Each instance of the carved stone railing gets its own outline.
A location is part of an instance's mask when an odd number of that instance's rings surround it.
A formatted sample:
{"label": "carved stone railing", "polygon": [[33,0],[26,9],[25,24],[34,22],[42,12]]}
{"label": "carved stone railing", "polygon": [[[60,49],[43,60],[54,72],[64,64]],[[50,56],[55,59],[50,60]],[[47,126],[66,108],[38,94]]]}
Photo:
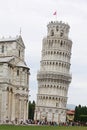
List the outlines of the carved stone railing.
{"label": "carved stone railing", "polygon": [[60,79],[61,81],[61,79],[66,81],[71,82],[72,77],[71,74],[60,73],[58,72],[46,71],[48,72],[41,71],[39,72],[38,70],[37,76],[37,80],[42,79]]}

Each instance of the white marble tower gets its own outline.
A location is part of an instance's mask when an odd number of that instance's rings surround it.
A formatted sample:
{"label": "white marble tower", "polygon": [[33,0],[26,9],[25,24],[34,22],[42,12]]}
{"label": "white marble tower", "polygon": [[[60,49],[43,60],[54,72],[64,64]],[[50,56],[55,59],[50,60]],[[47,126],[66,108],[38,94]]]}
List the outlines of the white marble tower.
{"label": "white marble tower", "polygon": [[47,26],[48,30],[47,33],[47,37],[43,38],[42,52],[42,56],[40,64],[40,72],[39,70],[37,74],[38,88],[37,101],[36,106],[34,119],[37,120],[41,120],[54,122],[58,123],[67,121],[66,120],[66,112],[67,96],[69,85],[71,81],[70,67],[71,63],[70,65],[71,54],[72,42],[69,38],[68,34],[69,32],[69,25],[61,22],[56,21],[54,22],[50,22]]}

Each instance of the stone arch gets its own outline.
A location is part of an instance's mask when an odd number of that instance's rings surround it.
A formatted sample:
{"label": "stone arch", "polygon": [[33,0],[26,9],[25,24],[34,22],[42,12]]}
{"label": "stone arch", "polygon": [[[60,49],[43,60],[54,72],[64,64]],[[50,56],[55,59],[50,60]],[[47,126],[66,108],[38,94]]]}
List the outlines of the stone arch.
{"label": "stone arch", "polygon": [[49,87],[49,85],[46,86]]}
{"label": "stone arch", "polygon": [[64,87],[61,88],[64,90]]}
{"label": "stone arch", "polygon": [[9,87],[7,87],[7,91],[9,91]]}
{"label": "stone arch", "polygon": [[65,42],[64,40],[64,44],[65,46]]}
{"label": "stone arch", "polygon": [[63,46],[63,41],[61,39],[60,46]]}
{"label": "stone arch", "polygon": [[52,88],[52,84],[50,87]]}
{"label": "stone arch", "polygon": [[51,43],[51,40],[49,40],[49,43]]}
{"label": "stone arch", "polygon": [[54,36],[54,32],[55,31],[51,30],[51,36]]}
{"label": "stone arch", "polygon": [[68,56],[68,53],[66,53],[66,56]]}
{"label": "stone arch", "polygon": [[55,40],[55,43],[57,43],[57,40]]}
{"label": "stone arch", "polygon": [[51,99],[51,97],[48,98]]}
{"label": "stone arch", "polygon": [[52,97],[53,100],[56,98]]}
{"label": "stone arch", "polygon": [[64,64],[62,62],[61,65],[63,69]]}
{"label": "stone arch", "polygon": [[56,65],[58,65],[58,62],[56,62]]}
{"label": "stone arch", "polygon": [[67,69],[67,64],[65,62],[65,66]]}
{"label": "stone arch", "polygon": [[65,53],[65,58],[67,55],[67,53]]}
{"label": "stone arch", "polygon": [[64,67],[66,67],[66,64],[64,64]]}
{"label": "stone arch", "polygon": [[45,96],[43,96],[43,99],[45,99]]}
{"label": "stone arch", "polygon": [[4,53],[4,46],[3,44],[1,49],[2,53]]}
{"label": "stone arch", "polygon": [[48,99],[47,95],[46,98],[47,99]]}
{"label": "stone arch", "polygon": [[57,87],[58,88],[59,88],[58,84]]}
{"label": "stone arch", "polygon": [[55,40],[50,41],[53,43],[54,41]]}
{"label": "stone arch", "polygon": [[53,54],[52,50],[51,52],[51,56]]}
{"label": "stone arch", "polygon": [[50,54],[50,51],[48,51],[48,54]]}
{"label": "stone arch", "polygon": [[58,43],[60,43],[60,40],[58,40]]}
{"label": "stone arch", "polygon": [[62,87],[63,86],[60,86],[60,90]]}
{"label": "stone arch", "polygon": [[56,54],[56,51],[54,51],[54,54]]}
{"label": "stone arch", "polygon": [[66,87],[64,87],[65,91],[67,90]]}
{"label": "stone arch", "polygon": [[59,62],[59,66],[61,66],[61,62]]}
{"label": "stone arch", "polygon": [[44,87],[43,83],[41,86]]}
{"label": "stone arch", "polygon": [[13,90],[14,89],[10,88],[10,92],[13,92]]}
{"label": "stone arch", "polygon": [[63,52],[59,52],[60,57],[62,53]]}
{"label": "stone arch", "polygon": [[55,88],[57,86],[54,85],[53,87]]}
{"label": "stone arch", "polygon": [[57,100],[58,100],[57,96],[56,99]]}
{"label": "stone arch", "polygon": [[57,53],[58,54],[59,54],[58,50]]}
{"label": "stone arch", "polygon": [[48,60],[48,65],[50,65],[50,62]]}
{"label": "stone arch", "polygon": [[57,33],[59,30],[57,25],[56,28]]}

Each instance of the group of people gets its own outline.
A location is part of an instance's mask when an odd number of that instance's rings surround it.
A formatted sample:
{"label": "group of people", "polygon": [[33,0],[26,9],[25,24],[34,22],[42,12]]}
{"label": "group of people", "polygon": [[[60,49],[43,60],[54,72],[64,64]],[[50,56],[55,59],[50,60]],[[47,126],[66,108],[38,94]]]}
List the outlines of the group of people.
{"label": "group of people", "polygon": [[84,122],[78,122],[80,121],[77,122],[72,121],[74,122],[71,121],[63,122],[58,123],[54,122],[49,121],[51,122],[43,121],[44,120],[39,121],[41,120],[34,121],[29,119],[27,123],[29,124],[40,125],[44,125],[57,126],[87,126],[87,122],[83,123]]}

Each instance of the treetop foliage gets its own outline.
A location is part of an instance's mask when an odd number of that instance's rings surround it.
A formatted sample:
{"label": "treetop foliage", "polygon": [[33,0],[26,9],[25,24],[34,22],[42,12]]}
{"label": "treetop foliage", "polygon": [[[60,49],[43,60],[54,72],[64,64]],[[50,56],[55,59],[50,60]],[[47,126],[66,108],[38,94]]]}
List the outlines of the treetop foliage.
{"label": "treetop foliage", "polygon": [[78,105],[80,106],[76,106],[75,110],[75,114],[74,121],[87,122],[87,107],[85,106]]}

